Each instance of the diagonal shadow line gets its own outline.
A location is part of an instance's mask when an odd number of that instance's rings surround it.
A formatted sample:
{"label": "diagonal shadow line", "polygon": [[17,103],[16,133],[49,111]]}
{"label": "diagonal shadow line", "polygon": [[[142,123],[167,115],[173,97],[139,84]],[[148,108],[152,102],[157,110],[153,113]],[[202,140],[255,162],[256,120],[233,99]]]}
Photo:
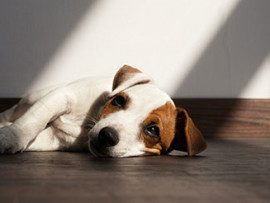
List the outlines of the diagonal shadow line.
{"label": "diagonal shadow line", "polygon": [[[238,98],[247,85],[259,68],[261,64],[266,58],[270,51],[270,27],[268,24],[268,20],[270,17],[269,6],[270,8],[270,2],[266,0],[260,0],[256,1],[248,0],[240,2],[236,7],[225,23],[215,36],[204,52],[193,67],[188,75],[175,91],[174,94],[178,96],[185,95],[184,97],[194,98],[194,94],[198,98],[205,98],[205,95],[214,95],[214,97],[223,98]],[[212,70],[214,66],[215,71]]]}
{"label": "diagonal shadow line", "polygon": [[[269,7],[270,9],[270,1],[264,0],[254,1],[250,0],[246,0],[240,2],[219,31],[193,67],[191,71],[188,75],[173,93],[178,96],[184,95],[191,98],[195,96],[203,98],[210,94],[218,98],[239,98],[241,94],[268,55],[270,50],[270,28],[268,25],[268,20],[270,17]],[[213,100],[199,100],[194,108],[184,100],[179,99],[175,103],[184,107],[189,107],[191,117],[195,116],[194,120],[202,130],[206,136],[216,136],[222,128],[227,120],[239,106],[243,100],[236,99],[232,100],[219,100],[219,103],[225,103],[226,108],[218,113],[216,108],[214,107],[215,103]],[[206,129],[205,121],[211,121],[211,129]],[[198,102],[203,102],[199,108]],[[200,108],[205,108],[208,110],[202,111]],[[214,66],[216,71],[211,71]],[[217,116],[220,119],[215,119]],[[212,118],[208,116],[215,116]]]}
{"label": "diagonal shadow line", "polygon": [[[6,84],[13,92],[5,92],[5,87],[0,87],[1,94],[8,97],[23,94],[25,90],[37,76],[45,66],[46,64],[65,40],[66,38],[84,15],[97,1],[95,0],[56,0],[37,1],[35,0],[18,0],[16,1],[0,1],[0,45],[0,58],[1,64],[0,73],[2,84]],[[27,72],[27,74],[23,74],[24,77],[19,76],[21,72]]]}

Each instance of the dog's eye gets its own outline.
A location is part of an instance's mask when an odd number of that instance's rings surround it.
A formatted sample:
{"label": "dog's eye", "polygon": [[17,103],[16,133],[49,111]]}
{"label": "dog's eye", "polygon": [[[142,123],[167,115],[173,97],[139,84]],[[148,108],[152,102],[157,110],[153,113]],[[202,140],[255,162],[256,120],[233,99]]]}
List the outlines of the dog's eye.
{"label": "dog's eye", "polygon": [[145,134],[151,137],[160,138],[160,131],[158,127],[156,126],[148,126],[150,127],[146,127],[144,130]]}
{"label": "dog's eye", "polygon": [[116,107],[119,108],[124,108],[126,104],[126,100],[123,96],[119,95],[117,95],[113,100],[111,104]]}

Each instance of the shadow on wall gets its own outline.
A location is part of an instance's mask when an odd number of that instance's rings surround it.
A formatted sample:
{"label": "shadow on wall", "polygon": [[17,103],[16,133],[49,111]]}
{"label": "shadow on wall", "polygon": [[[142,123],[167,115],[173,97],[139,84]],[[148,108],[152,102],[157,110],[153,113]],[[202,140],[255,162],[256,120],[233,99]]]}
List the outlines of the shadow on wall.
{"label": "shadow on wall", "polygon": [[[12,95],[19,95],[30,85],[32,81],[41,71],[63,42],[67,36],[82,17],[97,0],[56,0],[48,0],[44,1],[28,0],[18,1],[0,1],[0,24],[1,30],[0,45],[0,56],[1,63],[0,76],[5,74],[5,77],[1,77],[1,83],[7,85],[11,89],[16,90]],[[23,71],[28,73],[26,77],[20,77],[19,73]],[[0,92],[7,96],[8,96],[12,93],[2,91],[0,86]],[[5,71],[9,69],[13,70],[13,72]]]}
{"label": "shadow on wall", "polygon": [[[244,90],[258,70],[261,65],[268,56],[270,51],[270,28],[269,24],[270,14],[270,1],[266,0],[261,0],[255,1],[249,0],[245,0],[240,2],[205,50],[183,82],[177,88],[174,95],[179,95],[183,94],[192,96],[192,91],[201,92],[201,97],[204,98],[204,95],[211,90],[214,95],[219,95],[220,98],[231,96],[238,98]],[[254,136],[269,135],[269,123],[261,121],[262,108],[266,113],[269,109],[268,105],[263,108],[263,103],[252,100],[250,101],[242,99],[225,99],[219,100],[211,99],[201,99],[197,100],[183,99],[177,99],[176,104],[185,108],[189,111],[191,116],[198,127],[206,137],[227,136]],[[217,71],[213,72],[209,72],[209,67],[215,67]],[[189,89],[195,86],[196,85],[197,90]],[[250,120],[248,116],[252,116]],[[225,79],[230,78],[230,80]]]}
{"label": "shadow on wall", "polygon": [[[173,95],[181,96],[182,95],[186,95],[191,98],[195,96],[203,98],[207,95],[214,95],[221,98],[232,97],[239,97],[254,75],[269,54],[270,48],[270,28],[269,24],[270,14],[270,1],[266,0],[260,0],[256,1],[250,0],[242,0],[236,7],[225,23],[218,32],[192,68],[188,75],[181,84],[178,85]],[[214,68],[215,66],[215,71],[210,71]]]}

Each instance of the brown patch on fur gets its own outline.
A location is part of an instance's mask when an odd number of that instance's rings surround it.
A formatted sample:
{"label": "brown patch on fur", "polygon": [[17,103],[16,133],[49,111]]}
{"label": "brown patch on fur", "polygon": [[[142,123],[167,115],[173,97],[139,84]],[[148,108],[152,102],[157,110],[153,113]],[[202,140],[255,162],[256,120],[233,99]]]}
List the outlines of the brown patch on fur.
{"label": "brown patch on fur", "polygon": [[181,108],[177,108],[176,127],[175,140],[172,142],[171,149],[167,150],[170,151],[174,149],[177,150],[187,152],[189,156],[192,156],[201,152],[207,148],[207,146],[203,136],[200,131],[195,125],[192,120],[189,116],[186,110]]}
{"label": "brown patch on fur", "polygon": [[[176,109],[174,105],[170,102],[168,101],[167,103],[160,107],[152,111],[148,116],[143,122],[141,126],[140,140],[141,139],[144,141],[145,145],[145,152],[159,155],[161,153],[166,153],[166,152],[169,148],[174,138],[175,134],[175,125]],[[160,134],[160,138],[151,137],[145,134],[144,132],[144,128],[154,123],[157,127],[159,127]]]}
{"label": "brown patch on fur", "polygon": [[120,84],[121,86],[121,84],[129,79],[135,75],[133,74],[140,73],[141,73],[141,71],[137,69],[127,65],[124,65],[123,67],[119,69],[114,78],[112,90],[116,89]]}
{"label": "brown patch on fur", "polygon": [[[111,98],[105,105],[101,115],[101,118],[107,117],[108,115],[121,110],[126,110],[128,107],[130,103],[130,102],[129,98],[127,94],[123,92],[120,93]],[[125,98],[126,102],[125,106],[123,107],[125,108],[118,108],[112,104],[112,102],[115,98],[115,97],[119,96],[120,95]]]}

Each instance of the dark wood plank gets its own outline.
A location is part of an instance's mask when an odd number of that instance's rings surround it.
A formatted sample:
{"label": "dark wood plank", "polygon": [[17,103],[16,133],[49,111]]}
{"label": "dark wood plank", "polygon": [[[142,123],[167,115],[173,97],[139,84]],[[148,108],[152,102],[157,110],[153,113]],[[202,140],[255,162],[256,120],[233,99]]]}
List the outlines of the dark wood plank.
{"label": "dark wood plank", "polygon": [[270,99],[175,99],[176,105],[187,109],[190,115],[198,127],[206,137],[221,137],[225,136],[234,137],[270,137]]}
{"label": "dark wood plank", "polygon": [[[192,118],[205,137],[266,137],[270,137],[270,99],[174,99],[177,106],[181,107],[186,108]],[[10,107],[18,102],[19,98],[12,98],[8,99],[2,98],[0,101],[0,112]]]}
{"label": "dark wood plank", "polygon": [[47,152],[27,152],[14,155],[0,155],[0,202],[126,202],[187,202],[191,203],[206,202],[217,202],[221,203],[234,202],[269,202],[270,196],[269,190],[270,186],[270,138],[224,138],[208,140],[208,149],[199,156],[189,158],[177,153],[170,156],[125,158],[119,159],[105,158],[101,159],[92,157],[87,153]]}

